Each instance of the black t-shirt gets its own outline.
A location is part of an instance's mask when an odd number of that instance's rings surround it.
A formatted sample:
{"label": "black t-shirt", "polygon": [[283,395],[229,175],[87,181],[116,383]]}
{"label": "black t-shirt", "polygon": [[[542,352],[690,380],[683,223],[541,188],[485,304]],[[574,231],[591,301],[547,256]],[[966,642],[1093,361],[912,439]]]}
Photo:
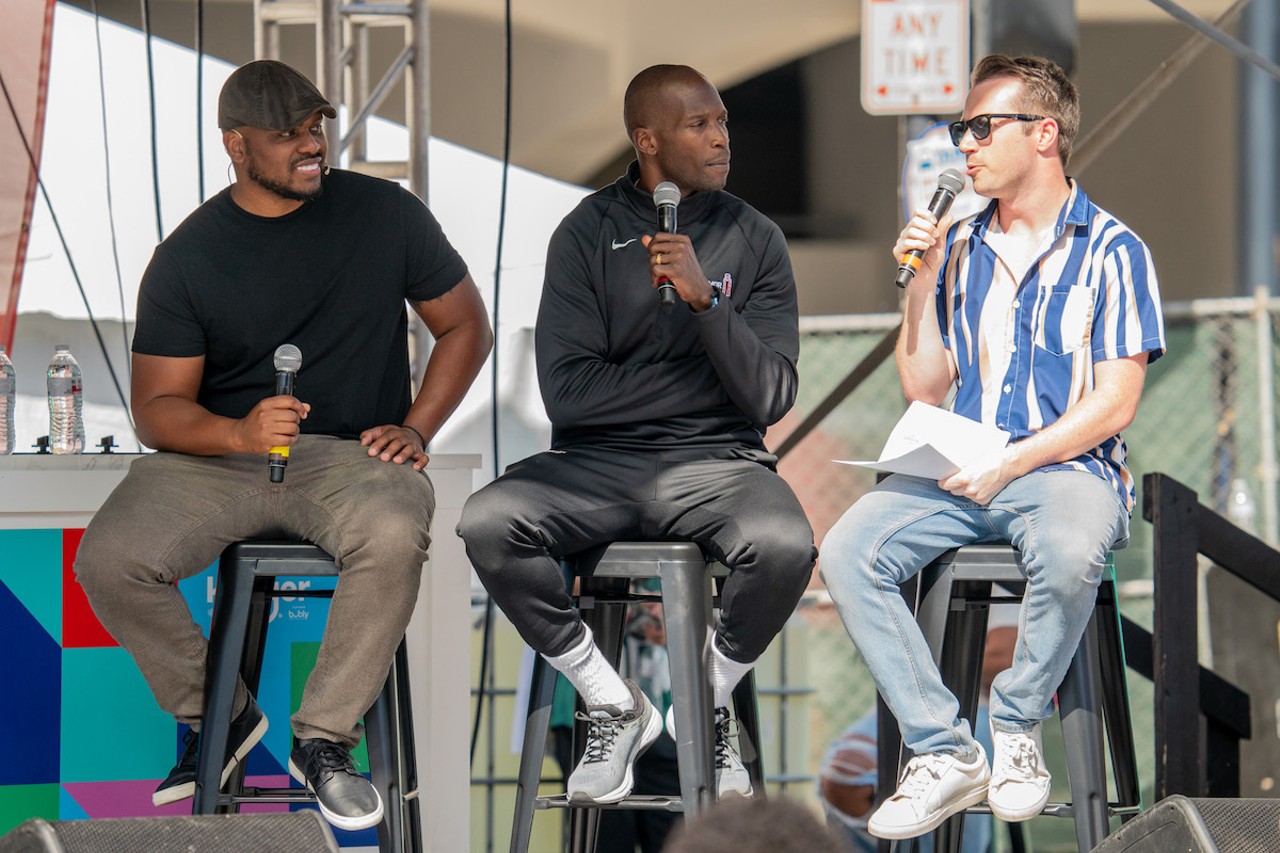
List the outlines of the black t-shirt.
{"label": "black t-shirt", "polygon": [[263,218],[240,209],[226,189],[194,211],[155,251],[140,286],[133,352],[170,357],[206,357],[198,401],[214,414],[241,419],[258,401],[275,393],[274,351],[282,343],[294,343],[303,353],[294,395],[313,407],[301,431],[352,438],[371,426],[402,422],[411,402],[405,298],[423,302],[443,295],[464,278],[468,270],[424,204],[396,183],[335,169],[324,179],[322,196],[281,218]]}

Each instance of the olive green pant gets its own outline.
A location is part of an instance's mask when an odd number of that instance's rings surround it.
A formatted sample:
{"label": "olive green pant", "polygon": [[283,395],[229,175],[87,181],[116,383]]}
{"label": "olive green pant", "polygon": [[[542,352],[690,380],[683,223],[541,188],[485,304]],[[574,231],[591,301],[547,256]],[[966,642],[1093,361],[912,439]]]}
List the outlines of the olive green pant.
{"label": "olive green pant", "polygon": [[202,572],[233,542],[256,538],[302,539],[319,546],[334,557],[340,571],[318,657],[291,723],[299,738],[326,738],[354,748],[361,736],[358,721],[379,693],[416,601],[435,503],[434,490],[425,473],[371,457],[358,441],[304,435],[292,449],[283,484],[270,484],[265,456],[244,453],[211,458],[161,452],[140,457],[94,518],[81,541],[74,572],[102,624],[133,657],[160,706],[180,722],[198,725],[202,713],[207,642],[174,582]]}

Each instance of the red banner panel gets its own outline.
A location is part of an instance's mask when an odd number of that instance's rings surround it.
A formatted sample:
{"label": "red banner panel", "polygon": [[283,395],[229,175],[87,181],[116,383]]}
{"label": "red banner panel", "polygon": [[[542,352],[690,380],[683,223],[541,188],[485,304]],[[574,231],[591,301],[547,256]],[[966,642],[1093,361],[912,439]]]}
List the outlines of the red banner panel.
{"label": "red banner panel", "polygon": [[64,529],[63,534],[63,613],[62,642],[63,648],[83,648],[114,647],[118,645],[102,625],[93,611],[82,589],[76,579],[73,565],[85,529]]}

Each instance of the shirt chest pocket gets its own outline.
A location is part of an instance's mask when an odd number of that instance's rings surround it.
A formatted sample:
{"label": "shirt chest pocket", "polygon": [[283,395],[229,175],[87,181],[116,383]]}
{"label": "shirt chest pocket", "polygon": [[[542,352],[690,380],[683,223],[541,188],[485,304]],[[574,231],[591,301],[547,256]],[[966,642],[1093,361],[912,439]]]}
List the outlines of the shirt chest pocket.
{"label": "shirt chest pocket", "polygon": [[1059,286],[1041,289],[1038,300],[1034,338],[1036,346],[1054,355],[1061,355],[1071,353],[1089,345],[1095,304],[1096,288],[1084,286]]}

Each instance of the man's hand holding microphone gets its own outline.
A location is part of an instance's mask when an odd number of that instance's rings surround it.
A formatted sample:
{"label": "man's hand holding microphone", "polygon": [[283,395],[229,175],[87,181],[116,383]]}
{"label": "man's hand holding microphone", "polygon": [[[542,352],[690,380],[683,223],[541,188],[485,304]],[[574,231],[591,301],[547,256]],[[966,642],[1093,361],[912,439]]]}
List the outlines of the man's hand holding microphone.
{"label": "man's hand holding microphone", "polygon": [[892,252],[899,266],[895,282],[899,288],[906,288],[913,280],[927,281],[930,289],[934,286],[942,259],[943,243],[942,238],[953,220],[948,212],[956,196],[965,186],[964,176],[956,170],[948,169],[939,176],[938,187],[927,210],[916,211],[899,236]]}
{"label": "man's hand holding microphone", "polygon": [[[294,397],[296,375],[301,366],[302,356],[298,346],[283,343],[274,353],[274,364],[276,371],[276,394],[259,402],[239,424],[242,445],[250,452],[268,454],[269,481],[277,484],[283,481],[291,447],[298,442],[301,421],[307,417],[312,407]],[[400,464],[412,462],[414,469],[420,471],[427,465],[429,458],[425,451],[425,438],[415,429],[407,425],[381,425],[361,432],[361,445],[368,447],[370,456]]]}
{"label": "man's hand holding microphone", "polygon": [[[273,442],[268,451],[269,478],[272,483],[283,483],[285,467],[288,461],[290,447],[296,442],[300,427],[300,419],[305,418],[310,407],[294,398],[296,375],[302,361],[301,350],[295,345],[287,343],[278,347],[274,354],[274,364],[276,371],[275,396],[259,404],[250,414],[267,404],[266,411],[277,413],[267,419],[268,424],[281,429],[279,436],[285,439]],[[289,414],[297,415],[290,424]]]}
{"label": "man's hand holding microphone", "polygon": [[907,281],[906,287],[911,287],[911,282],[920,282],[931,292],[936,283],[938,272],[943,259],[944,237],[953,220],[949,213],[940,222],[928,210],[920,210],[913,215],[898,237],[893,249],[893,254],[900,267],[910,262],[908,253],[913,250],[921,252],[921,259],[918,267]]}
{"label": "man's hand holding microphone", "polygon": [[712,308],[715,294],[702,271],[688,235],[678,235],[676,209],[681,197],[679,188],[671,181],[663,181],[654,189],[653,196],[658,214],[658,232],[653,236],[642,236],[641,241],[648,251],[652,285],[659,290],[662,306],[669,306],[675,303],[677,297],[687,303],[698,313]]}
{"label": "man's hand holding microphone", "polygon": [[269,453],[276,449],[291,447],[297,440],[300,430],[300,422],[307,417],[311,407],[291,396],[278,395],[266,398],[257,403],[245,417],[236,422],[235,427],[237,435],[236,448],[247,453]]}

